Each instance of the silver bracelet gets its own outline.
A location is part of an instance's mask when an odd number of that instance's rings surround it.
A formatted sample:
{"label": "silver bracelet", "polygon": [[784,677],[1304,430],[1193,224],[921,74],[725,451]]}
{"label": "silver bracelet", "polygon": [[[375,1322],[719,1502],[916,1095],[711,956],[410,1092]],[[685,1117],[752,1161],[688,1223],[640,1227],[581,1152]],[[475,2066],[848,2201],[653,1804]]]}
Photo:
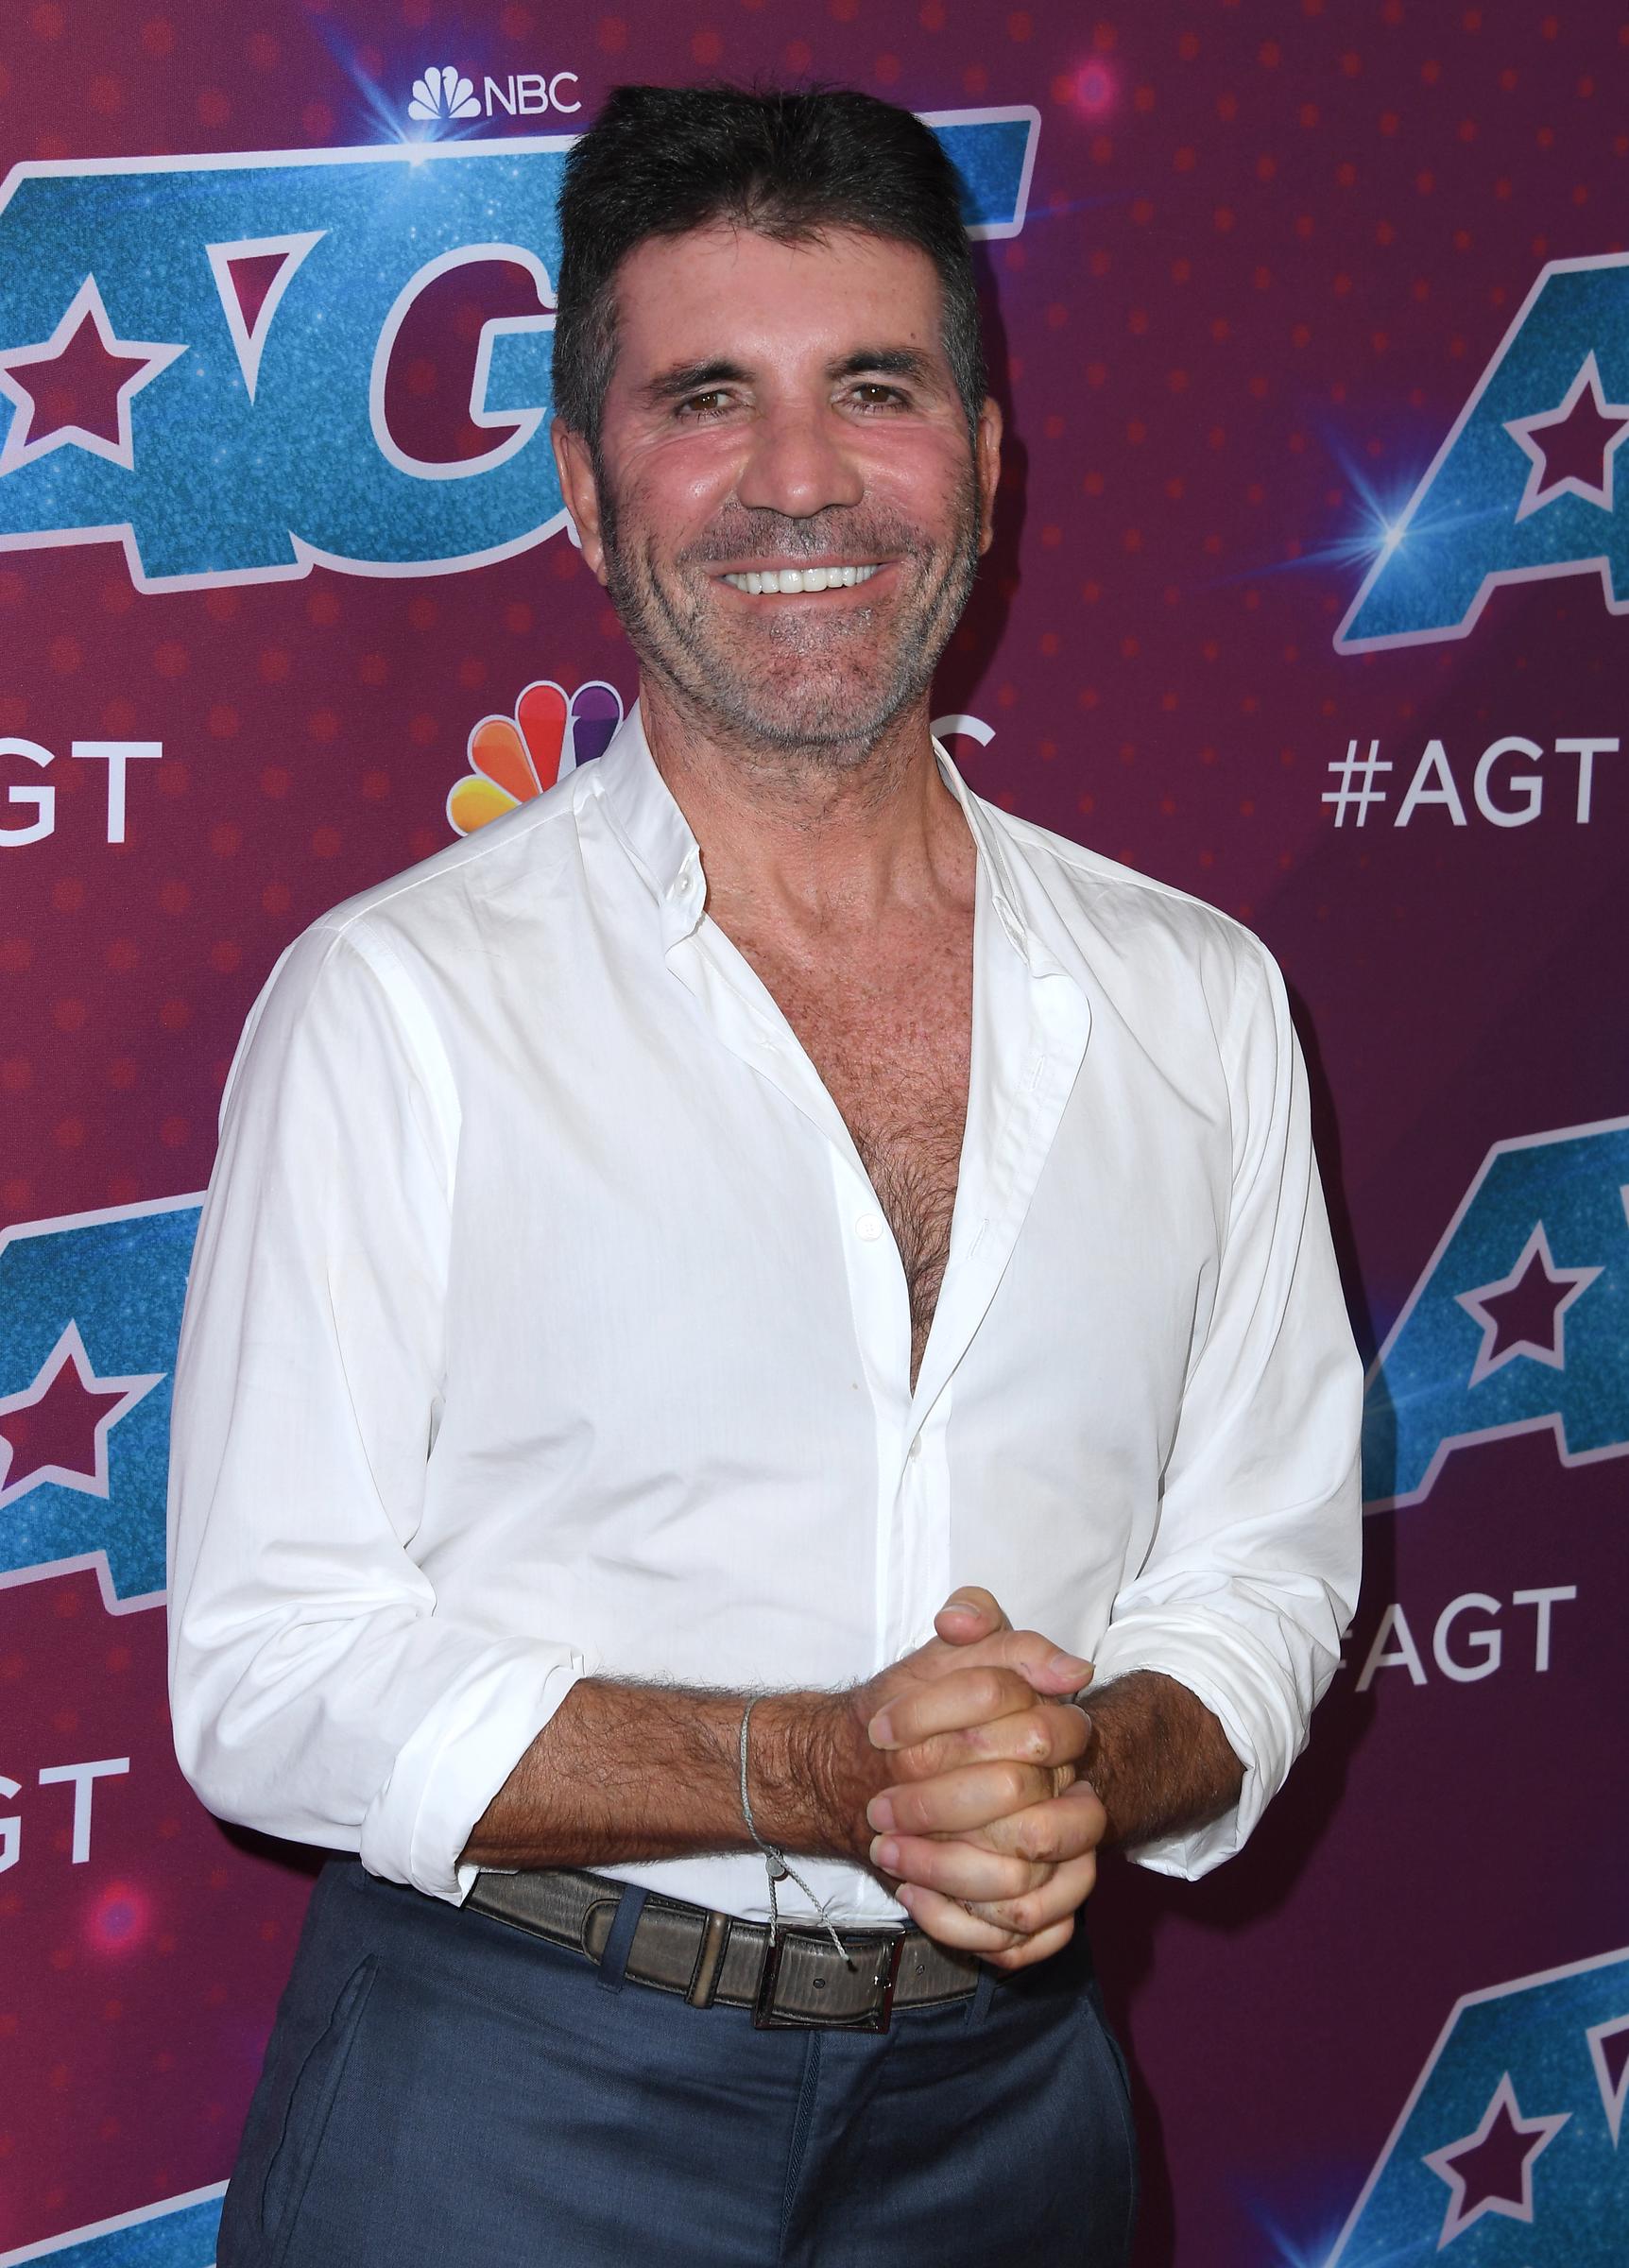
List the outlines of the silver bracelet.
{"label": "silver bracelet", "polygon": [[769,1938],[772,1949],[776,1945],[779,1924],[777,1885],[780,1880],[790,1878],[797,1883],[816,1912],[834,1947],[849,1967],[854,1966],[829,1916],[826,1902],[818,1899],[806,1881],[790,1863],[782,1850],[761,1836],[753,1817],[748,1792],[747,1764],[750,1717],[758,1696],[747,1699],[742,1716],[738,1739],[740,1798],[744,1820],[752,1840],[765,1858],[770,1913]]}

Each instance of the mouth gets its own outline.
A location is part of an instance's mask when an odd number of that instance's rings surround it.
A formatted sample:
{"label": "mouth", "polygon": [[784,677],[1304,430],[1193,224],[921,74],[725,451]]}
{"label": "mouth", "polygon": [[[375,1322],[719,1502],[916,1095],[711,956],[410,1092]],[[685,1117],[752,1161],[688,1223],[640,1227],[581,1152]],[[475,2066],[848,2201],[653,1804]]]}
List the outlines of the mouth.
{"label": "mouth", "polygon": [[796,567],[747,569],[724,573],[716,578],[751,597],[815,594],[857,587],[868,581],[890,562],[841,562]]}

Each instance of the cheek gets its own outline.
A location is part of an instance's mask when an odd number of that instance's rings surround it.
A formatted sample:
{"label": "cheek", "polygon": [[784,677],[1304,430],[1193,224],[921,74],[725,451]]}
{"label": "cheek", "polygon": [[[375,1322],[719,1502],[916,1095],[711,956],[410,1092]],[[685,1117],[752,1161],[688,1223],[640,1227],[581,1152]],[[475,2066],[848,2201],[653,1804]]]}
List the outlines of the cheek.
{"label": "cheek", "polygon": [[942,538],[959,527],[970,505],[976,505],[972,467],[968,449],[943,434],[923,432],[887,437],[864,453],[866,502],[898,514],[924,532]]}
{"label": "cheek", "polygon": [[643,447],[624,465],[618,486],[626,511],[657,535],[663,550],[680,548],[706,525],[736,488],[740,470],[740,450],[723,436],[699,433]]}

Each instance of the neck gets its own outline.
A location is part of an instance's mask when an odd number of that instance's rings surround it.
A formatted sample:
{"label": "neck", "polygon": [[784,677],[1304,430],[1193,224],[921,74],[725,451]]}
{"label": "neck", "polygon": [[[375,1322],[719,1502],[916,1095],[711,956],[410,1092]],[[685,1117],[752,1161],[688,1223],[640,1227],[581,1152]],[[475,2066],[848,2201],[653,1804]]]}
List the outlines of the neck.
{"label": "neck", "polygon": [[957,804],[940,776],[929,729],[926,693],[869,740],[805,749],[763,747],[721,733],[715,719],[695,716],[648,674],[641,679],[641,713],[652,757],[697,840],[708,883],[710,907],[729,929],[731,915],[765,914],[781,920],[823,926],[835,919],[865,926],[898,907],[944,895],[972,860],[970,839]]}

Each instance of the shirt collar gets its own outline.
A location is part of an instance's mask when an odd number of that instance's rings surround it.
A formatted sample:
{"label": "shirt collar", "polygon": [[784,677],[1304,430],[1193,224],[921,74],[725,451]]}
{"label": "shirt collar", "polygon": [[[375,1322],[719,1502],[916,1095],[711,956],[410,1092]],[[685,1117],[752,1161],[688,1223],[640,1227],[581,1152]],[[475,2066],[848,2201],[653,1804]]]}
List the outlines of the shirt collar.
{"label": "shirt collar", "polygon": [[601,757],[592,765],[593,785],[609,810],[613,824],[660,911],[664,951],[699,924],[706,901],[699,846],[654,760],[643,729],[640,707],[637,701]]}
{"label": "shirt collar", "polygon": [[[705,907],[705,886],[698,843],[652,757],[637,701],[593,769],[595,789],[609,808],[613,822],[661,913],[664,950],[696,929]],[[964,814],[989,886],[991,904],[1004,936],[1035,975],[1049,972],[1058,964],[1038,935],[1033,916],[1034,892],[1026,888],[1015,845],[1007,839],[1000,816],[970,791],[941,743],[933,743],[942,776]]]}
{"label": "shirt collar", "polygon": [[1030,916],[1031,893],[1026,889],[1015,846],[1006,836],[1001,816],[970,791],[943,746],[936,738],[934,745],[942,778],[961,807],[989,886],[991,905],[1005,936],[1035,975],[1049,972],[1056,964],[1037,935]]}

